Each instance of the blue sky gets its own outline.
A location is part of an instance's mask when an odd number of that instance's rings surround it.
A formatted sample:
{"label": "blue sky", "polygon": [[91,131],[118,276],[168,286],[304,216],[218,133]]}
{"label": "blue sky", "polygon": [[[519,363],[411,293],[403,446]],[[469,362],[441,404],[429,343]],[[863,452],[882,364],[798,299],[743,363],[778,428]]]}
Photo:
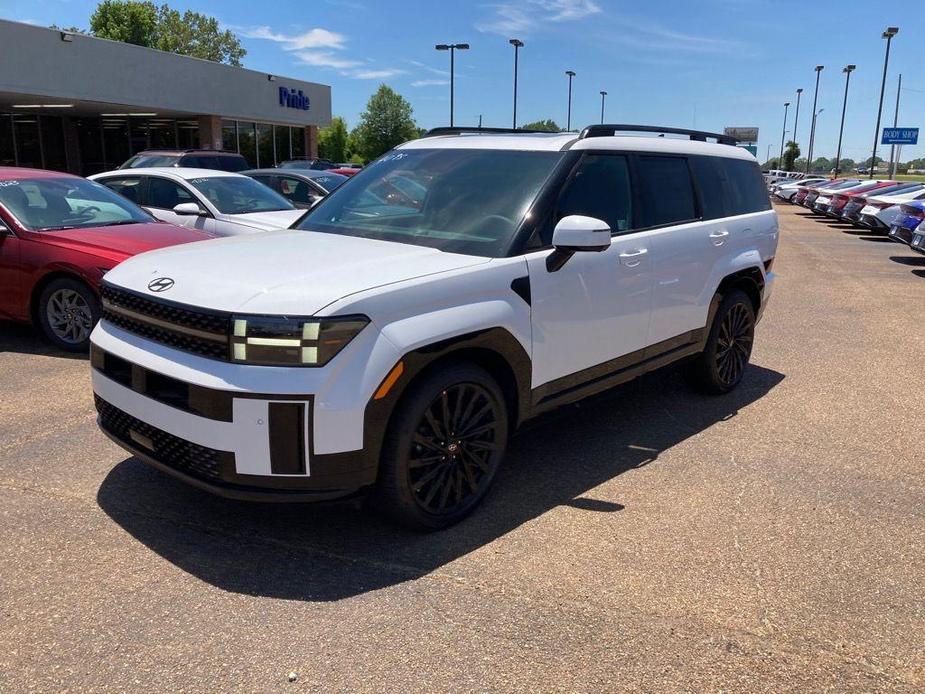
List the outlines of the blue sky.
{"label": "blue sky", "polygon": [[[419,126],[430,127],[448,123],[448,54],[435,52],[434,43],[469,42],[472,50],[456,53],[456,124],[475,124],[482,113],[484,125],[511,125],[513,49],[506,40],[514,36],[526,42],[520,54],[518,122],[549,118],[565,125],[567,86],[566,69],[575,70],[572,127],[600,121],[600,90],[607,90],[607,120],[720,130],[727,125],[760,127],[759,159],[780,145],[784,101],[792,101],[787,128],[792,131],[796,88],[803,87],[797,137],[805,152],[808,141],[815,64],[825,65],[820,88],[816,155],[834,156],[844,84],[841,68],[851,62],[858,66],[851,78],[842,155],[860,160],[870,155],[886,43],[879,36],[888,24],[902,28],[893,41],[883,116],[891,124],[898,72],[905,74],[899,125],[925,127],[925,8],[922,0],[622,0],[498,0],[458,2],[443,0],[263,0],[225,0],[218,2],[172,0],[171,6],[213,14],[240,35],[247,50],[245,67],[332,85],[333,110],[354,125],[370,94],[384,81],[411,101]],[[48,24],[87,26],[94,0],[0,0],[0,18]],[[902,160],[925,155],[925,146],[904,148]]]}

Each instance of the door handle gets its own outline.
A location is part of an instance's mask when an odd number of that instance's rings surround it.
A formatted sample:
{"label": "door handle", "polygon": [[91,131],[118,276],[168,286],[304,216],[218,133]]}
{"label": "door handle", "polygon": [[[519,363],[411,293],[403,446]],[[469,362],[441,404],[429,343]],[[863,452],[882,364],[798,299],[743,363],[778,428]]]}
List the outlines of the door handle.
{"label": "door handle", "polygon": [[621,263],[627,267],[635,267],[639,265],[643,257],[647,255],[648,250],[644,248],[634,251],[623,252],[619,254]]}
{"label": "door handle", "polygon": [[712,241],[713,245],[718,246],[722,246],[729,234],[729,230],[718,230],[710,233],[709,236]]}

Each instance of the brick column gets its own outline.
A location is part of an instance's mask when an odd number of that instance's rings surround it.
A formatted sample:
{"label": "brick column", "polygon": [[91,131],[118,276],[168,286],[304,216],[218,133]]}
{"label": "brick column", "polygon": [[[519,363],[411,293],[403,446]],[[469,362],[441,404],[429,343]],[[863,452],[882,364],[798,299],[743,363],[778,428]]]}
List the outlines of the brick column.
{"label": "brick column", "polygon": [[314,158],[318,158],[318,127],[313,125],[304,127],[305,139],[305,151],[307,157]]}
{"label": "brick column", "polygon": [[206,115],[202,115],[198,117],[199,125],[199,136],[200,148],[209,149],[222,149],[223,145],[222,126],[222,118],[218,116]]}

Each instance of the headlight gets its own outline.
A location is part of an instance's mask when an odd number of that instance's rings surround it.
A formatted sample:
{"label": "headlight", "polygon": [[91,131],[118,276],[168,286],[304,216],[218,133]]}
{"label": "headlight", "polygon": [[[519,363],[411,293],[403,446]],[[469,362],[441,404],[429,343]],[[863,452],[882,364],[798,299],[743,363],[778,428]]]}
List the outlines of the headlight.
{"label": "headlight", "polygon": [[359,315],[328,318],[236,315],[232,317],[231,361],[239,363],[274,366],[323,366],[346,346],[369,322],[368,317]]}

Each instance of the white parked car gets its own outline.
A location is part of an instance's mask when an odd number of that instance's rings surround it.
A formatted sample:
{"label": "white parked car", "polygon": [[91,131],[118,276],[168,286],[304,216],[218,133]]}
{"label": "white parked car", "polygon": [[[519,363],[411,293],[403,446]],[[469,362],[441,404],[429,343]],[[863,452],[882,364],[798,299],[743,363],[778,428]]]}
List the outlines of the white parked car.
{"label": "white parked car", "polygon": [[408,525],[442,528],[465,517],[482,500],[503,458],[509,436],[524,420],[682,359],[694,381],[709,393],[727,393],[746,377],[756,326],[771,296],[778,227],[756,159],[738,147],[702,141],[708,134],[669,130],[688,137],[615,136],[616,126],[599,125],[575,134],[475,133],[445,128],[393,149],[314,206],[293,230],[219,240],[132,258],[108,272],[103,283],[103,317],[92,336],[92,381],[101,430],[135,456],[191,484],[227,497],[258,499],[329,499],[371,490],[378,507]]}
{"label": "white parked car", "polygon": [[165,167],[124,169],[92,175],[90,178],[131,199],[159,219],[179,225],[198,229],[220,237],[287,228],[304,213],[281,195],[251,178],[237,173],[203,169]]}
{"label": "white parked car", "polygon": [[867,198],[866,204],[861,210],[859,224],[877,231],[888,231],[894,220],[899,215],[901,203],[911,200],[925,200],[925,189],[918,188],[911,191],[894,195],[872,196]]}
{"label": "white parked car", "polygon": [[774,196],[782,200],[791,201],[801,186],[808,186],[826,182],[829,179],[820,177],[818,178],[807,178],[796,180],[789,180],[785,182],[780,182],[772,185],[771,192]]}

